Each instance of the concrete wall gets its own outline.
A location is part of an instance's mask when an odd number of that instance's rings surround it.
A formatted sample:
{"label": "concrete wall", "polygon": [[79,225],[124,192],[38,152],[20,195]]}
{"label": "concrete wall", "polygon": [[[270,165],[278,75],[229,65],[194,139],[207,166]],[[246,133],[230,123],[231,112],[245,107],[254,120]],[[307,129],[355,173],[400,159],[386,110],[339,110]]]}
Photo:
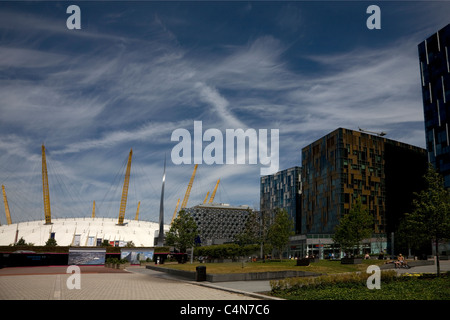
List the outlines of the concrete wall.
{"label": "concrete wall", "polygon": [[[321,274],[316,273],[301,271],[294,271],[296,270],[288,271],[264,272],[240,273],[216,274],[208,274],[208,270],[206,266],[206,281],[213,282],[241,281],[260,280],[264,280],[281,279],[289,277],[300,277],[317,276]],[[196,272],[192,271],[185,271],[155,266],[146,266],[146,268],[157,271],[163,272],[191,280],[196,280]]]}

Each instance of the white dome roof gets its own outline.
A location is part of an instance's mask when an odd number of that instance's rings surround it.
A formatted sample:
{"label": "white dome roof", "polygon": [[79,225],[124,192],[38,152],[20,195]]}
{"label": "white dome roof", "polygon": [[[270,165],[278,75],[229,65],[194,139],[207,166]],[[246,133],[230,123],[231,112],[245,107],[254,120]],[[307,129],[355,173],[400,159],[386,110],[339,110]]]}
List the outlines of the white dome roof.
{"label": "white dome roof", "polygon": [[[130,220],[125,220],[123,225],[117,225],[118,220],[111,218],[86,218],[68,218],[52,219],[52,224],[46,225],[43,220],[23,222],[7,225],[0,226],[0,245],[7,246],[14,243],[22,237],[27,244],[31,243],[37,246],[44,246],[49,238],[51,233],[55,233],[54,237],[58,246],[68,246],[72,245],[83,246],[96,246],[98,239],[112,241],[120,241],[124,243],[132,241],[135,247],[154,247],[154,237],[158,234],[159,228],[159,224],[155,222]],[[170,225],[164,225],[165,232],[169,231]]]}

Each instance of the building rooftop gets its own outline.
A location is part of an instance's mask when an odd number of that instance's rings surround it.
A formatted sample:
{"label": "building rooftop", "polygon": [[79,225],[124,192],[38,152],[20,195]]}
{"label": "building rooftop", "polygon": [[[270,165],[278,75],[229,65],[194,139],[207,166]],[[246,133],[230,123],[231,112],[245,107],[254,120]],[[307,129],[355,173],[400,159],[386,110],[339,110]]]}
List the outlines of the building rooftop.
{"label": "building rooftop", "polygon": [[230,209],[242,209],[240,210],[250,209],[250,207],[249,205],[231,206],[230,204],[222,203],[207,203],[203,204],[200,204],[193,207],[198,207],[207,208],[207,207],[211,208]]}

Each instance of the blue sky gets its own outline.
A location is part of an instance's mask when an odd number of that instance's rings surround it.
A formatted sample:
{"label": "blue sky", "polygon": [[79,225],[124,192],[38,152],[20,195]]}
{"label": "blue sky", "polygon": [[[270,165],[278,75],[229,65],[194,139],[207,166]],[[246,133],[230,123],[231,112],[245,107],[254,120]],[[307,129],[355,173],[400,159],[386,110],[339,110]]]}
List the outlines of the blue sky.
{"label": "blue sky", "polygon": [[[430,35],[449,23],[450,2],[444,1],[333,1],[228,1],[156,2],[152,1],[12,2],[0,1],[0,183],[5,185],[13,222],[44,218],[40,175],[41,144],[45,143],[49,165],[50,193],[53,217],[71,217],[90,216],[93,200],[97,205],[97,216],[118,217],[125,162],[131,147],[134,154],[126,217],[132,219],[140,200],[140,219],[157,221],[164,159],[167,155],[165,203],[165,220],[170,222],[178,198],[183,199],[194,165],[173,165],[169,155],[176,144],[170,140],[174,129],[183,128],[193,132],[194,121],[202,121],[204,129],[278,129],[280,134],[280,170],[301,164],[302,147],[339,127],[387,132],[388,138],[423,147],[425,143],[417,45]],[[220,177],[221,181],[215,201],[259,208],[260,165],[203,165],[199,166],[188,206],[200,203]],[[381,30],[369,30],[366,26],[367,6],[377,4],[381,10]],[[81,30],[68,30],[66,9],[72,3],[81,8]],[[0,223],[6,223],[5,214],[0,214]]]}

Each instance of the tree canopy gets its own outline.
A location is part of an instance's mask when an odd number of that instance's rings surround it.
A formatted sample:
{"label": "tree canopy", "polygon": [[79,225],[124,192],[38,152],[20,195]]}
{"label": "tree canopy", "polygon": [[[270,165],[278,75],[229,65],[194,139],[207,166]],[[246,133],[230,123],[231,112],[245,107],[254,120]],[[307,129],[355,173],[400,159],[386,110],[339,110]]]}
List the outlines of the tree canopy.
{"label": "tree canopy", "polygon": [[294,235],[293,229],[294,225],[293,221],[288,214],[286,210],[278,209],[275,215],[274,220],[269,229],[268,234],[268,239],[271,244],[274,248],[278,250],[281,259],[282,252],[288,243],[290,236]]}
{"label": "tree canopy", "polygon": [[250,211],[249,209],[249,213],[244,227],[242,232],[234,237],[235,242],[241,245],[253,244],[257,244],[261,243],[262,239],[261,238],[263,233],[262,232],[261,218],[258,211]]}
{"label": "tree canopy", "polygon": [[333,240],[340,245],[342,249],[351,249],[359,246],[362,240],[370,237],[374,231],[373,226],[373,218],[368,211],[362,204],[361,198],[357,198],[350,209],[348,214],[344,214],[341,218],[338,225],[335,228],[335,232],[333,236]]}
{"label": "tree canopy", "polygon": [[239,234],[235,236],[234,241],[241,246],[245,246],[249,245],[258,244],[260,247],[260,253],[262,259],[264,254],[268,253],[272,251],[272,246],[268,239],[268,233],[271,223],[272,219],[270,217],[272,212],[268,211],[263,211],[249,210],[249,214],[244,227],[243,231]]}
{"label": "tree canopy", "polygon": [[198,235],[198,229],[194,219],[189,213],[182,209],[172,223],[170,229],[166,235],[166,244],[178,248],[180,252],[186,252],[186,249],[195,246],[195,240]]}
{"label": "tree canopy", "polygon": [[437,272],[440,273],[438,247],[439,241],[450,239],[450,197],[449,192],[444,186],[443,178],[436,171],[434,167],[430,164],[425,176],[426,188],[417,194],[413,202],[414,209],[412,213],[405,213],[405,219],[406,229],[413,234],[417,241],[434,241],[437,258]]}
{"label": "tree canopy", "polygon": [[49,238],[45,244],[45,246],[57,246],[57,241],[53,238]]}

